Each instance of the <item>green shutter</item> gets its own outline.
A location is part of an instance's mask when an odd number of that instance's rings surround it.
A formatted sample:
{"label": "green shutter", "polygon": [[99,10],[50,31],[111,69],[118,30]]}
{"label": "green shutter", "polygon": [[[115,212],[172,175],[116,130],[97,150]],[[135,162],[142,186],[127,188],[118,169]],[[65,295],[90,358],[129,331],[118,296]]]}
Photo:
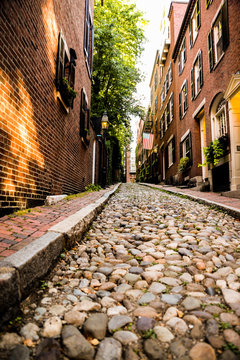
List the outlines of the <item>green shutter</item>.
{"label": "green shutter", "polygon": [[208,34],[208,52],[209,62],[209,66],[210,72],[212,71],[214,63],[213,54],[213,43],[212,32],[212,28]]}
{"label": "green shutter", "polygon": [[227,48],[229,44],[229,34],[228,17],[228,7],[227,0],[226,0],[223,5],[221,10],[222,20],[222,32],[223,46],[223,50],[224,52]]}
{"label": "green shutter", "polygon": [[196,7],[197,11],[197,29],[199,29],[201,25],[201,17],[200,4],[200,0],[197,0],[197,6],[196,4],[197,8]]}
{"label": "green shutter", "polygon": [[194,68],[192,68],[191,71],[191,100],[193,100],[195,95],[194,84]]}
{"label": "green shutter", "polygon": [[200,51],[198,56],[199,64],[199,69],[200,83],[200,87],[202,87],[203,83],[203,68],[202,55],[202,51]]}
{"label": "green shutter", "polygon": [[181,121],[182,117],[182,100],[181,102],[182,98],[182,92],[180,92],[179,95],[179,118]]}

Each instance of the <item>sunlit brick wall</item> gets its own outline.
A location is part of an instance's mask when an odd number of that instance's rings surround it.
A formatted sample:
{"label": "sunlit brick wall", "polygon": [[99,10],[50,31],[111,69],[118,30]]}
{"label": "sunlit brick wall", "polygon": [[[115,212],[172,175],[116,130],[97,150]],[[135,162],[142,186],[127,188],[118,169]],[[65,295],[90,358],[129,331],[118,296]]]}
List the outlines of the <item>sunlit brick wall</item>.
{"label": "sunlit brick wall", "polygon": [[[0,205],[1,209],[24,207],[33,205],[38,201],[44,201],[45,197],[50,194],[72,193],[82,191],[86,185],[92,182],[92,160],[93,132],[90,128],[91,138],[89,148],[81,141],[79,133],[80,96],[81,88],[85,88],[90,103],[91,80],[86,66],[83,49],[85,1],[81,0],[66,1],[48,0],[44,1],[22,0],[10,1],[2,0],[0,4]],[[77,55],[76,68],[75,89],[78,93],[73,107],[68,114],[58,100],[55,84],[57,51],[58,47],[58,34],[61,29],[69,48],[75,49]],[[93,0],[90,1],[93,14]]]}

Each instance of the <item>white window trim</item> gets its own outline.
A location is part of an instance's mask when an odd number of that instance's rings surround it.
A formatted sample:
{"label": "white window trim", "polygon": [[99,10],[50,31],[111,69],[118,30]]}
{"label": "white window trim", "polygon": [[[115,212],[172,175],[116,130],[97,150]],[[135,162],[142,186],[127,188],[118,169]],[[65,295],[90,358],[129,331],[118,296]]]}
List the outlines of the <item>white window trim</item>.
{"label": "white window trim", "polygon": [[190,129],[188,129],[182,137],[181,136],[180,142],[183,142],[188,135],[189,135],[190,131]]}

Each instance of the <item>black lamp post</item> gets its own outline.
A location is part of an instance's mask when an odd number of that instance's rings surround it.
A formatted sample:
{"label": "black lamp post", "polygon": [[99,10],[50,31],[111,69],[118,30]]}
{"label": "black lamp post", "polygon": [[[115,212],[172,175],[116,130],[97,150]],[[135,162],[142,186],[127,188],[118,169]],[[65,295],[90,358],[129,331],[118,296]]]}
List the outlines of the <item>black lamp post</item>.
{"label": "black lamp post", "polygon": [[102,188],[104,188],[106,187],[107,177],[107,154],[105,142],[108,128],[109,124],[108,118],[106,110],[105,110],[101,120],[102,134],[103,138],[102,147],[102,179],[101,184]]}

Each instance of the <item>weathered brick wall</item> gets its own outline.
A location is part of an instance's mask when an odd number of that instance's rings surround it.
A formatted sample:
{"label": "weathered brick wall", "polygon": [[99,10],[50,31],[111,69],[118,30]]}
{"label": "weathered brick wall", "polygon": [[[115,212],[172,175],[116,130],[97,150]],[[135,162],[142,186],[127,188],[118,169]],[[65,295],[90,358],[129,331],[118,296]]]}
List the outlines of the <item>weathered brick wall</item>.
{"label": "weathered brick wall", "polygon": [[[0,112],[0,202],[1,208],[9,208],[30,206],[37,200],[43,201],[48,194],[72,193],[82,191],[87,184],[91,183],[92,163],[93,132],[90,127],[91,139],[90,144],[87,148],[80,139],[79,130],[80,96],[82,86],[86,89],[87,96],[90,103],[91,82],[86,65],[83,50],[85,0],[65,0],[61,1],[53,0],[18,0],[14,1],[2,0],[0,4],[0,80],[1,84],[0,101],[1,105]],[[69,48],[75,49],[77,55],[76,68],[75,89],[78,93],[73,108],[67,114],[57,98],[55,83],[58,42],[58,33],[62,30]],[[93,15],[93,0],[91,0],[91,6]]]}

